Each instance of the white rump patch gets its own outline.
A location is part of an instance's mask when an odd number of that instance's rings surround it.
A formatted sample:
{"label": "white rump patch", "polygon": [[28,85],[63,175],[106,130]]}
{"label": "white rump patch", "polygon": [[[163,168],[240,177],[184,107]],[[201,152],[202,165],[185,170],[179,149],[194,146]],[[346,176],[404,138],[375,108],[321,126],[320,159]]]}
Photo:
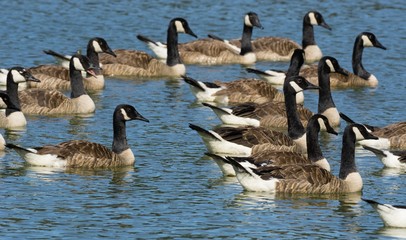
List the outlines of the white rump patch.
{"label": "white rump patch", "polygon": [[363,35],[362,38],[363,42],[363,46],[366,47],[373,47],[373,44],[370,40],[366,35]]}
{"label": "white rump patch", "polygon": [[247,26],[252,27],[253,26],[249,18],[249,15],[245,15],[244,20],[244,24]]}
{"label": "white rump patch", "polygon": [[181,21],[175,21],[175,26],[178,33],[184,33],[186,32]]}
{"label": "white rump patch", "polygon": [[82,64],[79,59],[80,58],[74,57],[73,60],[74,66],[76,70],[85,71],[85,70]]}
{"label": "white rump patch", "polygon": [[315,17],[314,12],[310,12],[308,16],[309,16],[310,22],[312,25],[318,25],[317,19]]}
{"label": "white rump patch", "polygon": [[131,118],[129,118],[126,111],[122,108],[120,110],[123,116],[126,121],[131,120]]}
{"label": "white rump patch", "polygon": [[103,52],[102,48],[101,48],[99,43],[98,42],[94,40],[92,44],[93,44],[93,47],[97,53],[102,53]]}
{"label": "white rump patch", "polygon": [[326,63],[329,67],[330,68],[330,72],[336,72],[336,71],[332,62],[330,62],[332,61],[328,59],[327,58]]}

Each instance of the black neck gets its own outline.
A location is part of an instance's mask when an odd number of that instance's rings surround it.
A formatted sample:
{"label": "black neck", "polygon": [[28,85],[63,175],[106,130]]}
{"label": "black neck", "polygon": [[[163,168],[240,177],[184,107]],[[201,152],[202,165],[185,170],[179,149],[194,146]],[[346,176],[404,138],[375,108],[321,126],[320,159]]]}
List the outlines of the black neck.
{"label": "black neck", "polygon": [[330,108],[335,108],[335,106],[334,102],[332,98],[330,86],[330,69],[328,65],[324,62],[319,63],[323,65],[318,67],[318,75],[319,87],[320,87],[319,91],[318,112],[318,113],[322,113],[326,110]]}
{"label": "black neck", "polygon": [[294,89],[290,86],[289,82],[286,82],[283,88],[285,100],[285,105],[287,114],[288,128],[288,136],[293,139],[297,139],[301,137],[302,137],[305,132],[305,130],[300,120],[299,115],[297,111],[296,94]]}
{"label": "black neck", "polygon": [[176,28],[176,26],[171,22],[169,25],[167,33],[167,60],[166,62],[168,66],[173,66],[177,64],[182,64],[178,49],[178,34]]}
{"label": "black neck", "polygon": [[116,153],[120,153],[126,150],[131,147],[127,144],[126,132],[126,124],[124,120],[120,120],[116,115],[120,113],[115,113],[113,120],[113,138],[112,151]]}
{"label": "black neck", "polygon": [[100,75],[102,74],[101,71],[100,66],[98,53],[95,50],[92,44],[94,42],[92,41],[88,43],[87,50],[87,57],[89,58],[89,62],[94,66],[94,71],[96,75]]}
{"label": "black neck", "polygon": [[308,125],[306,131],[306,132],[307,154],[310,161],[312,162],[316,162],[319,160],[323,159],[324,157],[321,150],[318,138],[318,135],[320,130],[320,126],[318,122],[318,118],[308,121]]}
{"label": "black neck", "polygon": [[302,49],[305,49],[307,46],[312,45],[316,45],[316,43],[314,37],[314,32],[313,25],[304,20],[303,23],[303,27],[302,32],[303,30],[302,45]]}
{"label": "black neck", "polygon": [[362,64],[362,58],[364,46],[363,45],[363,41],[361,38],[357,38],[354,44],[352,59],[352,66],[354,74],[364,79],[368,79],[371,75],[368,71],[365,70]]}
{"label": "black neck", "polygon": [[70,70],[69,71],[71,86],[71,98],[75,98],[87,94],[85,90],[83,82],[83,78],[81,74],[81,71],[75,70],[73,66],[72,65],[73,63],[71,62]]}
{"label": "black neck", "polygon": [[302,56],[297,56],[293,55],[291,60],[290,65],[287,71],[285,79],[289,79],[291,76],[295,76],[299,75],[300,70],[303,64],[304,60],[303,61],[302,53],[300,53]]}
{"label": "black neck", "polygon": [[241,44],[241,50],[240,55],[244,55],[247,53],[253,52],[251,40],[252,37],[253,27],[248,26],[244,24],[242,37]]}
{"label": "black neck", "polygon": [[20,100],[19,102],[18,93],[18,83],[15,83],[9,73],[7,76],[6,88],[8,89],[6,91],[9,97],[11,105],[8,105],[6,110],[6,114],[7,116],[13,112],[17,111],[21,111]]}
{"label": "black neck", "polygon": [[342,144],[341,162],[340,169],[339,178],[341,179],[345,179],[350,173],[357,172],[357,170],[355,162],[355,134],[351,131],[349,127],[347,127],[344,132]]}

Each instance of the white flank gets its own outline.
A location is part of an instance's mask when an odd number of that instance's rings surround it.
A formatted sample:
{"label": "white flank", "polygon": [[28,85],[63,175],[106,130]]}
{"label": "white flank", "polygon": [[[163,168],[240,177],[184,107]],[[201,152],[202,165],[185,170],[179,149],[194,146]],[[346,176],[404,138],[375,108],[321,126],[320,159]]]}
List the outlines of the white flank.
{"label": "white flank", "polygon": [[[222,41],[225,43],[227,48],[232,52],[237,55],[239,55],[241,51],[241,48],[238,47],[232,44],[227,40]],[[256,58],[256,56],[254,57]],[[254,60],[256,61],[256,59]]]}
{"label": "white flank", "polygon": [[390,143],[389,139],[385,138],[379,138],[376,140],[372,139],[362,140],[359,141],[359,144],[366,146],[367,146],[379,149],[389,149],[390,147]]}
{"label": "white flank", "polygon": [[210,137],[206,135],[200,135],[209,152],[217,154],[235,156],[250,156],[252,152],[251,148],[228,141],[224,140],[220,135],[215,132],[210,130],[211,131],[208,131],[218,138],[216,138]]}
{"label": "white flank", "polygon": [[65,167],[66,165],[66,160],[64,160],[60,158],[57,157],[57,155],[45,154],[47,155],[39,155],[33,152],[31,153],[26,153],[23,157],[26,161],[28,164],[37,166],[56,167]]}
{"label": "white flank", "polygon": [[386,204],[380,204],[377,206],[377,210],[385,225],[387,226],[394,227],[398,227],[405,228],[406,226],[406,209],[393,207],[392,205]]}
{"label": "white flank", "polygon": [[382,162],[383,163],[385,167],[392,168],[406,168],[406,163],[403,163],[399,161],[399,156],[394,155],[394,154],[387,150],[383,150],[383,151],[386,156],[378,155],[376,155]]}
{"label": "white flank", "polygon": [[266,74],[257,74],[258,76],[264,80],[265,80],[271,84],[279,85],[283,85],[286,75],[285,73],[269,70],[265,71]]}
{"label": "white flank", "polygon": [[[213,108],[212,109],[214,112],[224,124],[239,125],[246,125],[258,127],[260,126],[260,121],[256,119],[251,118],[241,117],[231,114],[232,110],[227,108],[222,108],[224,111],[218,110],[220,109]],[[228,114],[224,112],[225,111],[228,112]]]}
{"label": "white flank", "polygon": [[156,44],[149,42],[148,41],[147,45],[155,54],[159,59],[167,59],[167,47],[166,45],[161,43],[162,42],[155,42]]}
{"label": "white flank", "polygon": [[250,168],[244,167],[246,170],[250,172],[251,173],[248,173],[242,170],[236,169],[236,166],[235,168],[236,176],[238,180],[245,190],[249,191],[260,192],[275,192],[276,190],[276,183],[280,180],[273,178],[269,180],[265,180],[261,179],[258,175],[254,174]]}

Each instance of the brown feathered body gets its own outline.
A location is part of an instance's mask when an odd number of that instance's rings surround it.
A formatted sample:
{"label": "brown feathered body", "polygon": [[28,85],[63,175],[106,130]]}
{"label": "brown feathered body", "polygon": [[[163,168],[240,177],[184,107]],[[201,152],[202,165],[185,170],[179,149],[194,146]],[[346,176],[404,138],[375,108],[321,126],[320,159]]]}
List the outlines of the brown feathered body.
{"label": "brown feathered body", "polygon": [[[42,82],[29,82],[29,87],[34,88],[53,89],[66,90],[71,89],[71,85],[69,77],[69,70],[61,66],[57,65],[41,65],[36,67],[30,68],[30,72],[32,73],[34,77],[38,78]],[[104,77],[102,73],[100,73],[95,76],[88,76],[83,78],[83,83],[86,90],[99,90],[104,89],[105,83]]]}
{"label": "brown feathered body", "polygon": [[[334,73],[330,73],[330,86],[334,88],[338,88],[361,87],[366,87],[370,86],[370,82],[346,70],[348,76],[342,75],[344,74]],[[319,85],[318,80],[318,74],[317,65],[306,65],[301,69],[299,74],[304,77],[310,82],[317,86]]]}
{"label": "brown feathered body", "polygon": [[[256,55],[257,61],[290,61],[292,56],[295,49],[301,49],[302,47],[296,42],[288,38],[278,37],[261,37],[251,41],[252,45],[253,51]],[[241,44],[240,40],[232,40],[231,43],[235,45],[240,46]]]}
{"label": "brown feathered body", "polygon": [[187,43],[179,44],[179,51],[182,61],[186,64],[216,65],[223,64],[252,64],[256,59],[252,60],[254,55],[250,56],[245,56],[238,53],[234,52],[227,47],[226,44],[220,41],[208,38],[206,39],[201,39],[193,41]]}
{"label": "brown feathered body", "polygon": [[118,49],[113,52],[118,56],[114,57],[106,54],[100,54],[100,61],[103,65],[103,70],[105,75],[112,76],[125,76],[146,77],[150,78],[157,77],[178,77],[185,74],[186,72],[184,65],[169,66],[164,62],[160,60],[154,58],[144,52],[135,50]]}
{"label": "brown feathered body", "polygon": [[93,113],[95,110],[95,105],[92,99],[86,94],[76,98],[70,98],[66,96],[61,92],[56,90],[38,89],[28,89],[19,92],[19,98],[21,105],[22,112],[26,114],[50,115],[55,114],[72,114]]}
{"label": "brown feathered body", "polygon": [[40,148],[37,148],[38,154],[51,154],[56,155],[60,158],[66,160],[66,167],[70,167],[95,168],[105,167],[112,168],[116,167],[134,165],[135,158],[130,148],[129,149],[120,154],[116,154],[108,148],[102,145],[97,143],[80,140],[73,140],[71,141],[63,142],[57,145],[47,145]]}

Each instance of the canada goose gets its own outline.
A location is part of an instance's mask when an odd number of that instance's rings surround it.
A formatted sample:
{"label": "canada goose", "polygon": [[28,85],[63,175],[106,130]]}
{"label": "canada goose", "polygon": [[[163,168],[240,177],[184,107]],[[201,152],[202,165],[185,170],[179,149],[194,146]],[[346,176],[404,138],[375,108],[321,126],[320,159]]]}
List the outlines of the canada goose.
{"label": "canada goose", "polygon": [[28,114],[38,114],[42,115],[55,114],[69,114],[92,113],[95,111],[95,105],[93,101],[84,89],[83,80],[81,73],[81,71],[85,71],[90,74],[94,74],[87,57],[76,53],[70,60],[70,70],[69,70],[71,85],[71,96],[69,97],[65,96],[62,92],[55,90],[41,89],[37,88],[24,90],[19,92],[19,98],[23,113]]}
{"label": "canada goose", "polygon": [[[41,65],[36,67],[32,67],[30,70],[35,77],[42,81],[39,83],[30,83],[28,87],[35,88],[56,89],[65,90],[70,89],[69,69],[69,61],[71,56],[59,54],[51,50],[45,50],[44,52],[57,58],[62,60],[61,66],[59,65]],[[83,78],[84,86],[86,90],[101,90],[105,87],[103,72],[100,65],[98,53],[104,53],[109,54],[115,57],[116,56],[109,46],[106,40],[102,38],[97,37],[90,39],[87,45],[87,56],[90,62],[94,67],[94,72],[95,76],[87,74],[84,75],[87,76]],[[65,65],[68,65],[67,70]]]}
{"label": "canada goose", "polygon": [[[216,102],[224,104],[249,102],[262,103],[271,101],[276,102],[284,102],[284,95],[277,89],[271,85],[265,82],[259,81],[255,79],[244,79],[228,82],[219,82],[217,81],[213,83],[209,82],[203,82],[195,80],[189,77],[183,76],[185,82],[189,84],[192,92],[199,101],[204,102]],[[297,76],[304,61],[304,50],[297,49],[292,56],[287,76]],[[297,103],[302,104],[304,100],[304,96],[302,92],[296,93],[296,99]]]}
{"label": "canada goose", "polygon": [[204,129],[194,125],[190,124],[190,127],[198,132],[205,144],[209,152],[214,153],[249,156],[255,152],[264,150],[264,146],[260,145],[271,143],[280,146],[291,146],[290,151],[306,151],[305,134],[305,130],[298,117],[296,110],[296,104],[294,94],[298,89],[306,89],[317,88],[302,77],[298,76],[291,76],[296,79],[293,81],[287,81],[284,87],[286,88],[285,101],[288,114],[288,136],[279,131],[275,131],[262,127],[242,126],[244,127],[220,127],[210,131]]}
{"label": "canada goose", "polygon": [[[242,34],[241,42],[238,47],[229,43],[230,42],[213,35],[209,35],[209,38],[196,40],[191,42],[180,44],[179,47],[180,57],[185,64],[202,64],[207,65],[230,64],[241,64],[248,65],[256,62],[256,57],[252,50],[251,39],[253,27],[257,27],[263,29],[257,14],[253,12],[248,12],[244,17],[243,33]],[[158,57],[165,60],[165,57],[161,54],[164,52],[160,46],[165,46],[160,43],[152,41],[144,36],[139,36],[138,39],[147,43],[151,50],[153,50]]]}
{"label": "canada goose", "polygon": [[[398,122],[382,127],[372,126],[367,124],[363,124],[370,132],[379,138],[378,140],[365,140],[358,142],[363,146],[367,146],[380,149],[406,149],[406,122]],[[353,120],[343,113],[339,113],[341,118],[342,118],[348,123],[355,123]]]}
{"label": "canada goose", "polygon": [[[320,114],[315,114],[310,119],[306,129],[306,133],[307,155],[301,153],[289,151],[275,151],[275,149],[267,149],[263,151],[255,153],[248,157],[234,157],[233,159],[241,163],[246,162],[250,163],[250,166],[255,168],[258,166],[273,165],[277,166],[295,164],[311,164],[313,163],[329,171],[330,171],[330,165],[322,153],[318,139],[318,134],[320,131],[322,125],[331,134],[337,135],[337,132],[330,126],[326,117]],[[215,154],[207,153],[207,155],[211,156],[219,166],[225,176],[235,176],[235,172],[232,166],[222,157]]]}
{"label": "canada goose", "polygon": [[7,88],[6,92],[0,92],[0,96],[5,105],[6,105],[5,110],[0,112],[0,127],[8,129],[16,129],[24,127],[28,124],[25,117],[21,110],[18,87],[19,83],[30,81],[40,81],[31,75],[32,74],[26,69],[22,67],[13,67],[8,71],[7,78]]}
{"label": "canada goose", "polygon": [[[314,36],[314,32],[313,25],[320,26],[327,29],[331,30],[330,26],[326,23],[323,17],[319,12],[315,11],[310,11],[306,13],[303,19],[303,29],[302,46],[292,40],[287,38],[273,37],[263,37],[252,40],[253,50],[256,55],[258,61],[289,61],[295,49],[302,48],[305,52],[305,63],[307,64],[319,61],[322,56],[322,52],[316,43]],[[235,41],[231,41],[231,43],[236,44]]]}
{"label": "canada goose", "polygon": [[252,191],[262,191],[272,192],[295,193],[319,194],[330,193],[340,193],[361,192],[363,185],[361,176],[357,170],[355,160],[355,141],[363,139],[376,139],[376,137],[369,133],[363,125],[357,124],[351,124],[346,127],[344,131],[342,145],[341,161],[339,177],[337,177],[328,171],[313,164],[305,165],[266,166],[255,169],[245,167],[231,158],[228,159],[235,169],[237,178],[245,190]]}
{"label": "canada goose", "polygon": [[125,104],[120,104],[115,109],[113,115],[113,139],[112,150],[100,144],[83,140],[72,140],[60,143],[56,145],[46,145],[41,147],[31,148],[25,148],[17,146],[13,144],[6,144],[6,147],[13,149],[28,163],[32,165],[52,167],[68,167],[75,168],[79,167],[88,168],[116,167],[129,166],[134,164],[135,159],[134,155],[127,142],[126,135],[126,121],[139,120],[148,122],[150,121],[139,114],[133,106]]}
{"label": "canada goose", "polygon": [[[352,63],[353,73],[347,71],[348,74],[346,75],[332,73],[330,77],[330,86],[339,88],[356,87],[362,87],[364,86],[375,87],[378,85],[378,81],[376,77],[372,74],[367,71],[363,66],[362,61],[362,57],[363,51],[365,47],[373,47],[380,48],[386,50],[386,48],[381,44],[373,33],[367,32],[362,32],[356,37],[353,50],[352,59]],[[318,74],[317,67],[313,65],[304,67],[300,72],[300,75],[304,76],[312,83],[317,85]]]}
{"label": "canada goose", "polygon": [[[242,103],[229,108],[224,107],[220,108],[206,103],[203,105],[211,107],[224,124],[239,125],[247,125],[280,128],[284,128],[288,127],[288,122],[287,118],[289,113],[287,113],[286,100],[285,103],[281,103],[269,102],[260,104],[254,103]],[[342,74],[346,74],[340,66],[335,58],[325,56],[319,62],[319,82],[320,87],[319,94],[318,112],[328,117],[329,121],[332,126],[339,126],[340,122],[340,117],[332,98],[329,83],[329,72],[336,72]],[[306,125],[308,120],[313,114],[310,110],[302,106],[297,107],[295,106],[295,110],[292,106],[291,111],[295,111],[299,113],[299,117],[303,124]],[[296,91],[291,93],[293,95],[303,91],[299,87]],[[287,94],[285,91],[285,100]],[[287,90],[284,86],[284,91]]]}
{"label": "canada goose", "polygon": [[178,33],[185,33],[197,38],[197,37],[190,28],[188,22],[182,18],[175,18],[170,21],[167,32],[167,40],[168,46],[167,50],[168,58],[166,59],[166,63],[154,58],[146,53],[140,51],[119,49],[114,51],[117,56],[116,58],[103,54],[100,57],[100,61],[103,65],[104,74],[112,76],[122,76],[145,77],[178,77],[186,73],[186,69],[180,57],[178,49]]}
{"label": "canada goose", "polygon": [[402,228],[406,228],[406,206],[398,205],[383,204],[373,200],[362,198],[362,200],[368,203],[377,211],[383,222],[385,226],[391,227]]}
{"label": "canada goose", "polygon": [[406,150],[400,151],[395,151],[383,150],[367,146],[363,146],[363,148],[370,151],[376,155],[381,161],[384,165],[385,167],[392,168],[406,168]]}

